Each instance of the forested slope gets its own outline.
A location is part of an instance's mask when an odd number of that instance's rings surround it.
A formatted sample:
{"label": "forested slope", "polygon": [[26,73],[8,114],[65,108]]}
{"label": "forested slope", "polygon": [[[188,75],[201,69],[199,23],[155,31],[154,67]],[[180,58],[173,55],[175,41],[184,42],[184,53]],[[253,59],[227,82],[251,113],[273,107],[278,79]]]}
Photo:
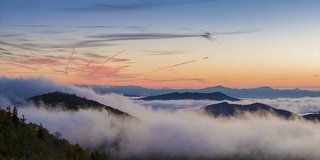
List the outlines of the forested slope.
{"label": "forested slope", "polygon": [[36,160],[79,160],[77,159],[86,160],[98,160],[107,159],[107,156],[105,154],[101,154],[97,152],[93,152],[88,149],[84,149],[77,144],[72,144],[67,140],[61,138],[61,134],[58,132],[50,135],[49,131],[40,124],[40,125],[32,123],[26,123],[26,120],[23,115],[21,119],[18,116],[18,112],[16,108],[7,107],[6,109],[0,109],[0,159],[14,159],[25,160],[29,159]]}

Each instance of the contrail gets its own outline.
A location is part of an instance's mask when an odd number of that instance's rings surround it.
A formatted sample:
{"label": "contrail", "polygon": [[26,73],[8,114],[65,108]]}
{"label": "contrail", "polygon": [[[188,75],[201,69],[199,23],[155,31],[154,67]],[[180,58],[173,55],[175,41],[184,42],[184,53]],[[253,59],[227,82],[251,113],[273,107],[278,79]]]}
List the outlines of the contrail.
{"label": "contrail", "polygon": [[112,59],[121,53],[125,51],[126,50],[123,50],[119,52],[118,53],[113,55],[113,56],[107,58],[100,66],[101,67],[110,60]]}
{"label": "contrail", "polygon": [[65,67],[65,75],[68,75],[68,70],[67,72],[68,66],[74,53],[76,48],[74,48],[72,53],[71,56],[70,56],[68,61]]}
{"label": "contrail", "polygon": [[[198,60],[190,60],[192,61],[181,62],[183,63],[178,63],[176,64],[163,67],[160,68],[155,70],[156,71],[164,69],[169,69],[183,65],[195,62]],[[210,59],[208,58],[210,57],[205,57],[200,60],[203,60]]]}
{"label": "contrail", "polygon": [[156,70],[156,71],[164,69],[168,69],[176,67],[187,64],[192,63],[197,61],[195,60],[191,60],[193,61],[188,61],[176,64],[168,66],[163,67]]}

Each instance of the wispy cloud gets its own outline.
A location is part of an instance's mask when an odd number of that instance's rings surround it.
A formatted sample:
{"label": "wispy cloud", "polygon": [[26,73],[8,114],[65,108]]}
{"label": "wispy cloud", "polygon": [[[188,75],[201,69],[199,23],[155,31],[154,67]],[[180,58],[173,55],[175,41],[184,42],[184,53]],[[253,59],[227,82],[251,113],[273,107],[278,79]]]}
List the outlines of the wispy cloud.
{"label": "wispy cloud", "polygon": [[18,24],[16,25],[7,25],[5,26],[16,27],[25,27],[36,28],[40,28],[53,27],[50,25],[36,25],[22,24]]}
{"label": "wispy cloud", "polygon": [[9,55],[13,55],[13,53],[5,51],[0,53],[2,54]]}
{"label": "wispy cloud", "polygon": [[44,34],[56,34],[65,33],[69,33],[73,31],[59,31],[49,30],[47,31],[41,31],[37,33]]}
{"label": "wispy cloud", "polygon": [[161,33],[124,33],[122,34],[107,34],[95,35],[87,36],[88,38],[92,38],[103,39],[106,41],[116,41],[135,40],[139,40],[158,39],[165,39],[184,38],[200,37],[204,38],[209,39],[211,38],[211,35],[209,33],[199,34],[179,34]]}
{"label": "wispy cloud", "polygon": [[78,48],[94,47],[107,46],[116,45],[114,44],[108,44],[104,42],[106,42],[109,40],[86,40],[78,42],[72,45],[75,46]]}
{"label": "wispy cloud", "polygon": [[62,64],[58,59],[50,58],[34,58],[26,60],[22,61],[19,61],[24,64],[37,65],[42,65],[42,64],[50,66],[58,66]]}
{"label": "wispy cloud", "polygon": [[98,39],[102,41],[118,41],[137,40],[142,40],[161,39],[165,39],[184,38],[190,38],[201,37],[210,40],[215,40],[215,38],[211,36],[214,35],[225,35],[242,34],[255,32],[260,31],[257,29],[250,29],[246,30],[240,30],[221,32],[215,32],[211,33],[209,32],[205,32],[201,34],[189,34],[183,33],[185,34],[165,33],[125,33],[113,34],[109,34],[91,35],[86,37],[91,38],[93,38]]}
{"label": "wispy cloud", "polygon": [[261,30],[262,29],[254,28],[252,29],[237,30],[231,31],[226,31],[216,32],[212,32],[209,34],[216,35],[226,35],[241,34],[249,33],[260,32]]}
{"label": "wispy cloud", "polygon": [[91,75],[95,75],[95,76],[99,75],[103,75],[104,76],[109,75],[107,76],[113,75],[118,73],[122,70],[128,67],[129,67],[129,65],[125,65],[123,66],[118,66],[114,67],[108,66],[92,67],[87,68],[89,71]]}
{"label": "wispy cloud", "polygon": [[0,48],[0,51],[8,51],[6,49]]}
{"label": "wispy cloud", "polygon": [[182,54],[189,53],[191,52],[183,51],[176,51],[172,50],[174,51],[166,50],[168,51],[164,50],[155,50],[153,51],[149,50],[151,51],[145,50],[143,51],[145,52],[149,52],[148,56],[149,55],[161,55],[159,56],[164,55],[169,55]]}
{"label": "wispy cloud", "polygon": [[0,34],[0,37],[5,37],[5,38],[9,37],[13,37],[22,36],[24,34]]}
{"label": "wispy cloud", "polygon": [[194,3],[213,2],[217,0],[196,0],[182,1],[178,1],[174,0],[176,1],[142,1],[134,3],[109,3],[91,4],[87,5],[89,6],[79,7],[67,8],[63,9],[63,10],[75,12],[106,12],[125,11],[130,11],[145,10],[157,8],[162,7],[173,6],[189,4]]}
{"label": "wispy cloud", "polygon": [[148,28],[141,26],[128,26],[124,28],[130,29],[137,30],[145,30]]}
{"label": "wispy cloud", "polygon": [[97,29],[102,28],[100,29],[107,28],[117,28],[115,26],[107,25],[88,25],[84,26],[71,26],[69,27],[74,28],[89,29]]}
{"label": "wispy cloud", "polygon": [[132,59],[120,58],[114,58],[113,57],[112,62],[127,62],[131,60]]}
{"label": "wispy cloud", "polygon": [[0,41],[0,44],[13,47],[20,49],[28,50],[33,51],[39,51],[42,49],[63,49],[82,48],[94,47],[107,46],[113,45],[115,44],[110,44],[104,43],[107,41],[105,40],[83,40],[85,41],[81,41],[72,43],[52,42],[54,43],[28,43],[12,43],[8,42]]}
{"label": "wispy cloud", "polygon": [[0,62],[0,64],[2,64],[6,65],[13,66],[25,69],[35,70],[39,70],[38,69],[37,67],[33,67],[29,65],[22,64],[19,62],[6,61],[4,62]]}
{"label": "wispy cloud", "polygon": [[99,54],[94,53],[90,53],[89,52],[85,53],[79,53],[82,54],[88,57],[95,58],[106,58],[106,56],[103,56]]}

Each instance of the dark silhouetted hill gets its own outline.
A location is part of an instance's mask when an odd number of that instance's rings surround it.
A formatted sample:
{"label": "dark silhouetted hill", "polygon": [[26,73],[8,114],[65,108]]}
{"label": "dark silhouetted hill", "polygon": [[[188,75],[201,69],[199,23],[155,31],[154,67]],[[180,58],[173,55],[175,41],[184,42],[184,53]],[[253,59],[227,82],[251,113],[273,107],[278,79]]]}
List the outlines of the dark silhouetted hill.
{"label": "dark silhouetted hill", "polygon": [[53,93],[49,93],[35,96],[27,99],[27,101],[31,101],[35,103],[36,105],[40,105],[42,103],[50,107],[61,107],[62,109],[73,110],[75,111],[79,109],[99,109],[97,110],[105,109],[111,113],[115,114],[116,115],[127,116],[131,116],[130,115],[117,109],[107,106],[95,101],[84,98],[79,97],[74,94],[70,94],[58,92],[51,92]]}
{"label": "dark silhouetted hill", "polygon": [[67,140],[61,138],[61,134],[58,132],[50,135],[49,131],[40,124],[40,125],[32,123],[25,123],[26,119],[18,117],[18,112],[15,107],[14,109],[8,107],[5,109],[0,109],[0,159],[3,160],[70,160],[106,160],[107,158],[106,154],[103,153],[93,152],[88,149],[84,149],[77,144],[72,144]]}
{"label": "dark silhouetted hill", "polygon": [[307,120],[316,121],[320,121],[320,113],[313,113],[311,114],[303,115],[302,117]]}
{"label": "dark silhouetted hill", "polygon": [[225,100],[234,101],[238,101],[241,99],[234,98],[226,95],[220,92],[208,93],[203,93],[193,92],[195,93],[187,92],[183,93],[173,92],[173,93],[157,95],[158,96],[150,96],[142,98],[139,99],[144,100],[212,100],[221,101]]}
{"label": "dark silhouetted hill", "polygon": [[215,104],[207,106],[203,108],[206,112],[215,116],[234,116],[238,114],[249,112],[250,113],[258,113],[262,114],[271,113],[280,117],[286,118],[290,118],[295,116],[295,114],[285,110],[277,109],[261,103],[255,103],[247,105],[231,104],[226,102],[222,102],[222,103]]}

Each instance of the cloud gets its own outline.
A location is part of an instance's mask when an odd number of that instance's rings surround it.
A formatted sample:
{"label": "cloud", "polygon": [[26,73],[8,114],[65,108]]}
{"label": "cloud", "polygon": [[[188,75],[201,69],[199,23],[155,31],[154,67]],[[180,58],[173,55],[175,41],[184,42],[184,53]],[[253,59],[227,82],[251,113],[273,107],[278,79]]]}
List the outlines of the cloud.
{"label": "cloud", "polygon": [[120,58],[114,58],[113,57],[112,62],[128,62],[132,59]]}
{"label": "cloud", "polygon": [[102,58],[106,58],[106,56],[103,56],[99,54],[94,53],[90,53],[88,52],[86,53],[80,53],[78,54],[82,54],[88,57],[94,58],[98,58],[98,59]]}
{"label": "cloud", "polygon": [[178,5],[182,5],[194,3],[207,2],[215,2],[212,0],[191,0],[187,1],[152,1],[154,2],[148,1],[144,1],[132,3],[107,3],[93,4],[83,7],[64,8],[63,10],[67,11],[76,12],[106,12],[125,11],[133,11],[151,9],[162,7]]}
{"label": "cloud", "polygon": [[[167,101],[159,100],[148,101],[140,100],[136,100],[133,98],[132,97],[132,101],[137,104],[141,105],[147,108],[151,108],[153,110],[171,111],[184,110],[191,110],[199,108],[213,104],[221,103],[221,101],[202,100],[165,100]],[[231,101],[230,103],[232,103]]]}
{"label": "cloud", "polygon": [[312,113],[320,112],[320,98],[318,97],[304,97],[302,98],[287,98],[267,99],[245,99],[240,102],[243,104],[247,104],[256,102],[260,102],[271,106],[276,108],[281,109],[287,110],[297,114],[301,114]]}
{"label": "cloud", "polygon": [[32,42],[24,43],[12,43],[0,41],[0,44],[13,47],[20,49],[23,49],[33,51],[41,51],[41,49],[61,49],[80,48],[97,47],[104,46],[108,46],[113,45],[115,44],[111,44],[103,43],[107,41],[105,40],[82,40],[84,41],[80,41],[72,43],[60,42],[62,43],[57,42],[51,43],[30,43]]}
{"label": "cloud", "polygon": [[255,29],[257,28],[253,29],[239,30],[232,31],[218,32],[213,32],[210,34],[215,35],[228,35],[241,34],[250,33],[259,32],[262,30],[260,29]]}
{"label": "cloud", "polygon": [[288,120],[281,119],[270,115],[264,117],[248,114],[243,117],[225,118],[217,118],[189,111],[179,110],[173,111],[153,110],[147,107],[140,106],[124,96],[113,94],[97,94],[92,89],[57,83],[46,79],[37,78],[25,79],[22,78],[16,79],[1,78],[0,83],[1,91],[0,104],[10,104],[10,101],[4,99],[9,95],[4,93],[11,93],[11,95],[20,96],[34,95],[36,93],[46,93],[51,90],[65,92],[92,99],[119,109],[139,118],[140,122],[125,121],[111,115],[105,110],[100,111],[94,110],[81,110],[74,112],[41,108],[36,108],[31,104],[27,104],[18,108],[18,114],[26,117],[29,122],[42,123],[51,133],[60,132],[63,138],[69,139],[71,142],[92,148],[99,147],[104,147],[104,151],[109,153],[110,158],[119,159],[131,159],[134,157],[141,157],[138,159],[149,158],[145,156],[151,156],[167,158],[177,158],[182,156],[188,159],[232,158],[237,157],[256,159],[319,159],[320,155],[319,149],[320,131],[320,123],[308,122],[300,119]]}
{"label": "cloud", "polygon": [[2,61],[4,62],[0,62],[0,64],[3,64],[17,67],[25,69],[36,70],[38,70],[38,68],[31,66],[28,64],[24,64],[19,62],[9,61]]}
{"label": "cloud", "polygon": [[24,34],[0,34],[0,37],[5,37],[6,38],[11,37],[15,37],[23,35]]}
{"label": "cloud", "polygon": [[71,26],[71,28],[75,28],[90,29],[97,29],[102,28],[100,29],[109,28],[117,28],[115,26],[105,25],[88,25],[84,26]]}
{"label": "cloud", "polygon": [[0,48],[0,51],[8,51],[6,49]]}
{"label": "cloud", "polygon": [[42,28],[53,27],[50,25],[35,25],[23,24],[19,24],[17,25],[7,25],[5,26],[16,27],[22,27],[37,28]]}
{"label": "cloud", "polygon": [[56,34],[65,33],[69,33],[73,31],[56,31],[52,30],[50,31],[41,31],[37,33],[44,34]]}
{"label": "cloud", "polygon": [[125,33],[121,34],[113,34],[95,35],[87,36],[88,38],[92,38],[103,39],[106,41],[117,41],[134,40],[139,40],[164,39],[184,38],[201,37],[205,38],[209,38],[211,37],[206,34],[179,34],[161,33]]}
{"label": "cloud", "polygon": [[[320,137],[320,133],[319,124],[297,120],[288,121],[271,116],[265,117],[260,117],[248,114],[246,118],[233,118],[229,119],[219,118],[215,118],[183,111],[170,113],[168,112],[161,112],[145,111],[148,113],[143,118],[141,123],[128,122],[124,123],[116,117],[111,116],[108,112],[104,111],[88,110],[82,110],[75,112],[55,111],[30,107],[25,107],[18,110],[20,114],[24,114],[28,121],[40,123],[40,122],[52,132],[60,132],[63,138],[66,138],[75,143],[92,148],[104,146],[106,152],[110,153],[110,157],[120,157],[127,158],[135,156],[145,158],[149,156],[177,157],[184,156],[191,159],[236,156],[249,157],[252,159],[296,159],[317,159],[320,155],[318,151],[318,141]],[[119,147],[121,149],[117,152],[113,151]]]}
{"label": "cloud", "polygon": [[42,65],[55,66],[59,66],[63,64],[60,62],[61,61],[55,58],[32,58],[27,60],[21,61],[19,61],[19,63],[33,65]]}
{"label": "cloud", "polygon": [[193,61],[188,61],[180,63],[178,63],[176,64],[163,67],[162,67],[156,70],[163,70],[164,69],[171,70],[176,67],[184,65],[191,63],[193,63],[197,61],[195,60],[191,60]]}
{"label": "cloud", "polygon": [[129,67],[129,65],[125,65],[123,66],[119,66],[113,67],[107,66],[91,67],[87,67],[87,70],[89,74],[89,76],[94,76],[101,75],[105,76],[106,75],[110,76],[115,75],[121,71],[122,70],[128,67]]}
{"label": "cloud", "polygon": [[[315,113],[320,112],[320,99],[317,97],[305,97],[303,98],[288,98],[266,99],[242,99],[241,101],[233,102],[229,102],[227,103],[238,104],[243,104],[262,103],[270,106],[276,108],[290,111],[298,115],[301,115],[309,113]],[[134,102],[143,106],[158,110],[171,110],[188,109],[192,109],[207,106],[207,105],[220,103],[221,101],[199,100],[177,100],[161,101],[159,100],[151,101],[135,100],[133,99]]]}
{"label": "cloud", "polygon": [[121,103],[124,100],[119,100],[119,98],[122,99],[122,96],[114,95],[110,94],[109,98],[102,95],[97,95],[95,91],[90,88],[82,87],[78,87],[71,85],[62,84],[49,79],[43,78],[12,78],[0,77],[0,95],[8,98],[12,102],[19,101],[19,100],[28,98],[33,96],[50,92],[54,92],[57,91],[71,94],[75,94],[81,97],[86,97],[90,99],[93,99],[99,102],[110,106],[121,107]]}
{"label": "cloud", "polygon": [[95,47],[106,46],[116,45],[115,44],[111,44],[103,43],[108,41],[104,40],[84,40],[79,42],[78,42],[70,46],[75,46],[78,48]]}
{"label": "cloud", "polygon": [[155,50],[153,51],[143,51],[146,52],[150,52],[149,56],[150,55],[169,55],[182,54],[189,53],[191,52],[183,51],[173,51],[167,50],[169,51],[163,50]]}
{"label": "cloud", "polygon": [[13,55],[13,53],[9,52],[1,52],[1,54],[9,55]]}
{"label": "cloud", "polygon": [[106,42],[109,41],[118,41],[137,40],[143,40],[162,39],[166,39],[185,38],[190,38],[201,37],[210,40],[217,40],[211,35],[225,35],[242,34],[256,32],[259,30],[255,29],[250,29],[248,30],[240,30],[224,32],[215,32],[213,33],[207,32],[200,34],[185,34],[163,33],[127,33],[113,34],[109,34],[91,35],[86,37],[90,38],[94,38],[99,39]]}
{"label": "cloud", "polygon": [[146,30],[147,28],[148,27],[138,26],[126,26],[128,27],[124,27],[128,29],[139,30]]}

